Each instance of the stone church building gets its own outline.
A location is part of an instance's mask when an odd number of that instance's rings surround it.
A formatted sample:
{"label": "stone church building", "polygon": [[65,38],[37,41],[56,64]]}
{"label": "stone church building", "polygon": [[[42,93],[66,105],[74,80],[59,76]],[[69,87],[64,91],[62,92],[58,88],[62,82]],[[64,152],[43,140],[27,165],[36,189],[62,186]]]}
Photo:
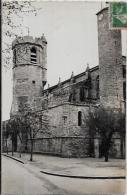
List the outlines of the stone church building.
{"label": "stone church building", "polygon": [[[20,103],[28,103],[34,111],[39,112],[48,117],[48,130],[43,132],[43,124],[34,144],[34,152],[38,152],[66,157],[86,157],[91,155],[89,152],[91,138],[88,131],[88,128],[85,123],[85,118],[87,115],[90,108],[95,108],[101,105],[108,108],[120,108],[125,112],[126,80],[126,73],[125,69],[126,65],[126,57],[122,55],[121,34],[121,30],[113,30],[109,29],[108,12],[108,8],[104,8],[95,15],[97,15],[98,31],[99,65],[92,68],[87,67],[85,71],[80,74],[76,75],[72,72],[72,75],[66,80],[62,82],[60,81],[55,85],[45,89],[45,85],[47,81],[47,56],[46,52],[47,46],[47,42],[45,37],[37,38],[33,39],[31,36],[19,37],[13,41],[12,47],[13,51],[13,99],[11,111],[11,116],[15,115],[18,111]],[[113,138],[110,154],[113,157],[121,157],[121,141],[118,135]],[[99,138],[94,138],[93,142],[93,149],[92,156],[99,157],[100,143]]]}

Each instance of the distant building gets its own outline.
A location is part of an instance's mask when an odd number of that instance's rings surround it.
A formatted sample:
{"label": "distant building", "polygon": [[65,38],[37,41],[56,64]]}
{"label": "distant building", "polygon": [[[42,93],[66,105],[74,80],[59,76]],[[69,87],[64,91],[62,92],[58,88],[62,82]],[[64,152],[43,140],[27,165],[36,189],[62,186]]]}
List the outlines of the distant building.
{"label": "distant building", "polygon": [[[43,89],[47,81],[47,64],[46,66],[47,57],[46,50],[47,46],[47,42],[44,35],[40,38],[33,38],[29,36],[21,37],[17,38],[13,43],[13,60],[14,64],[13,69],[13,100],[11,112],[11,116],[15,115],[18,111],[20,103],[28,103],[34,111],[38,111],[43,114],[46,113],[49,120],[49,131],[41,134],[39,134],[35,142],[34,151],[39,152],[46,153],[68,157],[75,156],[73,157],[98,156],[99,152],[99,139],[93,139],[93,149],[91,155],[89,151],[91,142],[90,141],[91,138],[87,127],[85,123],[84,115],[87,115],[89,108],[98,107],[101,103],[104,107],[115,108],[115,109],[120,108],[125,112],[126,86],[126,58],[122,56],[121,35],[121,30],[110,30],[108,20],[108,8],[105,8],[97,13],[98,29],[98,39],[99,61],[99,65],[90,69],[88,64],[85,71],[75,76],[73,72],[69,79],[62,82],[59,80],[58,84],[47,88],[49,89]],[[110,153],[111,157],[121,157],[121,140],[119,136],[115,136],[113,142]],[[124,142],[123,146],[125,151]]]}

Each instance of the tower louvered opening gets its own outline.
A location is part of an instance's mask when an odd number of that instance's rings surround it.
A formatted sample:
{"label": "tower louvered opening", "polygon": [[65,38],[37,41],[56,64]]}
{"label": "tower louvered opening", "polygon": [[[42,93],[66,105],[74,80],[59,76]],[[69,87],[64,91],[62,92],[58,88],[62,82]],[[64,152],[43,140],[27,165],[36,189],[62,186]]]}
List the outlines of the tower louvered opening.
{"label": "tower louvered opening", "polygon": [[37,63],[37,52],[35,47],[32,47],[31,50],[31,63]]}

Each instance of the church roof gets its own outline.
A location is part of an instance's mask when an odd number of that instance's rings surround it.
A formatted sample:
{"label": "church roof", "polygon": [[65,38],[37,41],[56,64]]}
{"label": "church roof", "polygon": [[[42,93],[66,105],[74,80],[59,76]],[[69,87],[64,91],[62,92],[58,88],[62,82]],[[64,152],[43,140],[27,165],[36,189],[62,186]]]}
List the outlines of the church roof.
{"label": "church roof", "polygon": [[[74,76],[73,75],[73,79],[76,79],[81,77],[86,74],[87,69],[86,71],[85,69],[85,71],[81,73]],[[94,67],[89,69],[89,72],[91,72],[95,71],[99,69],[99,65],[98,65]],[[57,84],[55,85],[54,85],[48,88],[49,91],[54,89],[58,87],[58,84]],[[62,82],[61,81],[61,85],[66,84],[68,82],[70,82],[71,78],[70,76],[70,78]],[[126,56],[122,56],[123,59],[126,60]],[[125,70],[125,65],[123,60],[123,67]],[[46,89],[43,91],[45,92],[48,90]],[[105,7],[104,9],[106,9]]]}
{"label": "church roof", "polygon": [[[84,75],[85,75],[86,71],[83,72],[74,76],[74,79],[76,79]],[[99,69],[99,66],[96,66],[94,67],[90,69],[89,68],[89,72],[91,72],[95,71]],[[52,90],[58,87],[58,83],[57,85],[52,86],[48,88],[48,90],[50,90]],[[62,85],[70,81],[71,78],[70,78],[66,80],[62,82],[61,81],[61,85]],[[46,88],[44,91],[44,92],[47,91],[47,90]]]}

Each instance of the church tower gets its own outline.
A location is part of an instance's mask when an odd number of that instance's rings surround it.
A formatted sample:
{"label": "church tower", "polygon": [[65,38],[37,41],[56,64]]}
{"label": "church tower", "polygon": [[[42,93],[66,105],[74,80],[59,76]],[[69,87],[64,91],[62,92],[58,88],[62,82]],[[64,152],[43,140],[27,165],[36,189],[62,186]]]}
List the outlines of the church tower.
{"label": "church tower", "polygon": [[13,115],[17,113],[19,108],[19,104],[21,103],[25,104],[26,103],[31,104],[31,101],[36,97],[40,97],[41,95],[47,80],[47,75],[46,77],[47,71],[47,51],[46,53],[47,46],[47,42],[44,36],[44,34],[41,38],[37,38],[33,39],[33,37],[29,36],[19,37],[14,40],[12,44],[13,56],[13,99],[11,111],[11,115]]}
{"label": "church tower", "polygon": [[101,102],[103,106],[107,107],[118,108],[122,108],[123,96],[123,87],[122,58],[121,34],[121,30],[113,30],[109,28],[109,17],[108,8],[105,8],[101,10],[101,11],[97,13],[98,29],[98,40],[99,60],[99,78],[100,98],[100,102]]}

